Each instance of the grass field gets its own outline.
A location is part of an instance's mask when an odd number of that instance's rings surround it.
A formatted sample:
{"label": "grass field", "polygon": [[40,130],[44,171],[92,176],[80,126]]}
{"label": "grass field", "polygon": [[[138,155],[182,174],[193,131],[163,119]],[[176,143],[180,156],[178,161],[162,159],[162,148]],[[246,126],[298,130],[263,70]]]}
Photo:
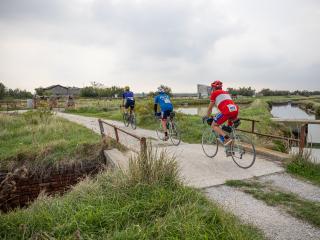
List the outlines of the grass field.
{"label": "grass field", "polygon": [[44,111],[38,111],[34,112],[27,112],[23,114],[15,115],[8,115],[0,114],[0,169],[4,169],[8,170],[20,165],[24,164],[30,167],[37,167],[41,166],[54,165],[60,162],[65,162],[80,161],[84,159],[88,160],[95,156],[97,149],[101,148],[99,135],[84,127],[55,116],[52,113]]}
{"label": "grass field", "polygon": [[164,154],[159,159],[155,154],[140,156],[130,162],[129,172],[125,174],[119,172],[113,173],[103,172],[94,179],[88,179],[80,183],[70,192],[62,197],[41,197],[27,209],[14,211],[7,214],[0,214],[0,239],[6,239],[218,239],[230,239],[239,240],[264,239],[263,235],[256,229],[251,226],[243,224],[239,220],[208,200],[200,191],[187,187],[182,186],[177,176],[177,169],[175,161]]}

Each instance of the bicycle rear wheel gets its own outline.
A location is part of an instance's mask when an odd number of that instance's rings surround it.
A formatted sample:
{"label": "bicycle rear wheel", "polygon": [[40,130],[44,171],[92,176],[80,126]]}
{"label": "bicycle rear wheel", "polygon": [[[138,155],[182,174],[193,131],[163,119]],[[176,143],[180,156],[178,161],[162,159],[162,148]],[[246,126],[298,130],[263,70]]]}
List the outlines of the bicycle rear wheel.
{"label": "bicycle rear wheel", "polygon": [[162,126],[162,125],[161,121],[160,124],[158,128],[156,129],[156,133],[158,138],[163,141],[165,136]]}
{"label": "bicycle rear wheel", "polygon": [[132,114],[131,119],[130,120],[132,129],[136,129],[137,125],[136,127],[136,118],[135,114]]}
{"label": "bicycle rear wheel", "polygon": [[215,157],[218,151],[218,141],[216,135],[213,133],[211,128],[206,128],[203,132],[202,137],[202,141],[201,143],[203,151],[204,152],[206,156],[211,158]]}
{"label": "bicycle rear wheel", "polygon": [[175,122],[171,122],[168,126],[169,127],[168,131],[170,139],[173,145],[178,146],[180,144],[181,140],[181,135],[178,127],[176,123]]}
{"label": "bicycle rear wheel", "polygon": [[129,125],[129,118],[128,120],[129,117],[127,113],[123,113],[123,121],[125,126],[128,127]]}
{"label": "bicycle rear wheel", "polygon": [[231,155],[234,162],[241,168],[242,168],[246,169],[251,167],[254,163],[256,158],[256,154],[254,145],[251,139],[245,135],[241,134],[236,134],[234,139],[230,146]]}

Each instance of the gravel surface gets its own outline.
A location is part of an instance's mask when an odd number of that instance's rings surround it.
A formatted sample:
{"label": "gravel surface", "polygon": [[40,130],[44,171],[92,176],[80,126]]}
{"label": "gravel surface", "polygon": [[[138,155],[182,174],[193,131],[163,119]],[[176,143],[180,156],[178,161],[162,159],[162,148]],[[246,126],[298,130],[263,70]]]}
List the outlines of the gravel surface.
{"label": "gravel surface", "polygon": [[266,183],[266,182],[271,184],[285,191],[294,193],[301,197],[302,198],[313,201],[320,201],[320,187],[318,187],[314,185],[295,178],[286,173],[282,173],[280,174],[274,174],[266,176],[259,178],[259,181]]}
{"label": "gravel surface", "polygon": [[298,240],[320,239],[320,229],[293,217],[279,209],[279,208],[268,206],[263,202],[255,199],[251,196],[231,187],[222,186],[206,189],[206,195],[211,199],[217,202],[225,208],[226,210],[231,212],[247,223],[253,224],[263,231],[265,235],[269,239],[294,240]]}

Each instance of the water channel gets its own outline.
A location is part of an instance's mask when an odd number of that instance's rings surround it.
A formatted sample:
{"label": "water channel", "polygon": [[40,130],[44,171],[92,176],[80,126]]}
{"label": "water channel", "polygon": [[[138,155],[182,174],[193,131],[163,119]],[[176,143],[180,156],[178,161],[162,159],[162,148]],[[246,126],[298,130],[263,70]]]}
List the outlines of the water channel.
{"label": "water channel", "polygon": [[[317,117],[313,114],[309,114],[304,111],[297,106],[291,105],[290,103],[286,105],[276,105],[272,107],[271,114],[275,117],[285,119],[309,119],[313,120]],[[308,140],[313,142],[314,143],[320,143],[320,125],[313,124],[309,124],[308,129]]]}

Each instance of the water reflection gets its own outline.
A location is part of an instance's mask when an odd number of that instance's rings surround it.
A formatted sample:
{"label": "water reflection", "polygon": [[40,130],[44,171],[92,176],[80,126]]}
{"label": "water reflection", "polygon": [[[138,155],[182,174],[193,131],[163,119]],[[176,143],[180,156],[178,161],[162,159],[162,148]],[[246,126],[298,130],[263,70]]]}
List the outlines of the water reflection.
{"label": "water reflection", "polygon": [[[208,106],[206,105],[201,105],[199,106],[182,107],[178,107],[177,110],[177,112],[180,112],[186,114],[192,115],[205,116],[207,114],[207,110]],[[217,108],[215,107],[214,106],[212,113],[213,114],[215,114],[219,112]]]}
{"label": "water reflection", "polygon": [[[315,115],[313,114],[309,114],[304,111],[297,106],[294,106],[290,104],[286,104],[288,105],[277,105],[272,107],[271,113],[274,117],[286,119],[312,119],[312,120],[316,119]],[[313,124],[309,124],[309,126],[308,139],[312,141],[312,142],[319,143],[320,141],[320,125]]]}

